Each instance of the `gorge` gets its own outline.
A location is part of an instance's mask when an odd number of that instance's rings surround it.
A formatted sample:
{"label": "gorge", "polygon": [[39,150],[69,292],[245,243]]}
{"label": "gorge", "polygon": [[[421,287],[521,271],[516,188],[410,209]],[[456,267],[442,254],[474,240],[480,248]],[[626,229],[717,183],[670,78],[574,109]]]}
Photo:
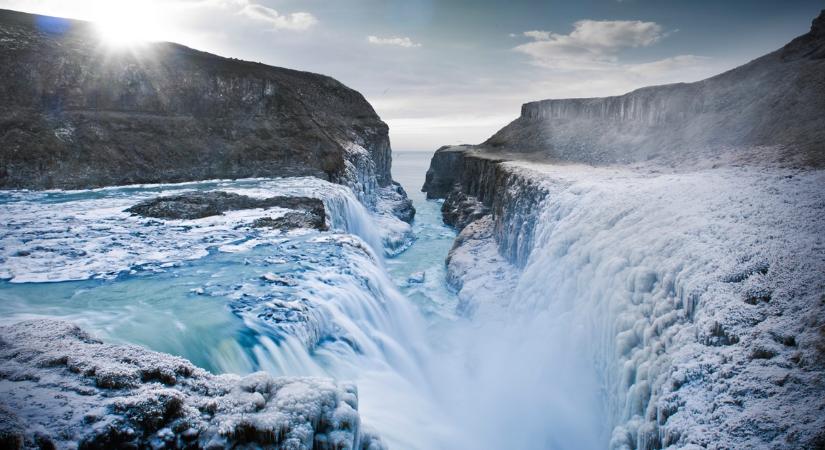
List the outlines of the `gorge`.
{"label": "gorge", "polygon": [[88,448],[499,449],[820,448],[825,446],[825,107],[825,10],[804,36],[749,64],[698,83],[648,87],[618,97],[541,101],[524,104],[521,116],[480,145],[445,146],[434,152],[391,152],[386,126],[360,94],[327,77],[218,57],[172,44],[148,44],[138,52],[105,57],[85,23],[5,11],[0,14],[0,74],[0,130],[0,215],[0,448]]}

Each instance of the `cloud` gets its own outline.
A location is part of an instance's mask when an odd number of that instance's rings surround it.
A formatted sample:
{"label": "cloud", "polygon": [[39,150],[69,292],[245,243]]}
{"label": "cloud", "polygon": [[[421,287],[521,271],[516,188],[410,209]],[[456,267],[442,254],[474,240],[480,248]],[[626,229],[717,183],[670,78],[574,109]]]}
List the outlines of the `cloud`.
{"label": "cloud", "polygon": [[513,48],[518,52],[531,56],[533,63],[540,66],[561,69],[596,69],[617,63],[617,53],[624,49],[650,46],[667,35],[661,26],[653,22],[631,21],[606,21],[582,20],[574,23],[573,31],[566,35],[540,30],[524,31],[522,35],[533,40]]}
{"label": "cloud", "polygon": [[627,67],[628,70],[634,73],[645,76],[652,77],[660,76],[688,69],[703,69],[703,67],[711,58],[693,55],[677,55],[677,56],[666,58],[652,62],[629,65]]}
{"label": "cloud", "polygon": [[371,35],[366,38],[370,44],[381,45],[391,45],[398,46],[406,48],[412,48],[421,47],[421,44],[413,42],[409,37],[390,37],[384,38]]}
{"label": "cloud", "polygon": [[319,22],[312,14],[305,12],[298,12],[287,14],[282,14],[271,8],[261,5],[253,3],[246,3],[238,13],[249,18],[267,23],[277,30],[288,30],[299,31],[306,30]]}

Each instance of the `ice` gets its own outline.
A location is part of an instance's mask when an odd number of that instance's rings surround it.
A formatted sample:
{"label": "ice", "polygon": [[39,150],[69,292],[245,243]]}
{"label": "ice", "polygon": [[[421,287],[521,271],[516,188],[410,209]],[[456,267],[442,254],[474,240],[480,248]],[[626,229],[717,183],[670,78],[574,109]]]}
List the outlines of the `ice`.
{"label": "ice", "polygon": [[250,441],[283,449],[304,448],[334,449],[385,448],[379,438],[361,430],[356,387],[318,378],[276,378],[261,372],[241,377],[234,375],[213,376],[182,359],[132,346],[119,346],[102,343],[73,325],[60,321],[38,320],[0,328],[3,344],[0,350],[3,369],[0,389],[5,407],[0,412],[4,443],[17,441],[29,448],[48,447],[110,448],[128,446],[162,448],[243,446]]}
{"label": "ice", "polygon": [[[362,416],[392,444],[410,448],[412,435],[430,418],[439,416],[431,402],[420,398],[420,387],[426,385],[423,327],[418,314],[385,273],[383,256],[407,246],[411,238],[411,226],[395,217],[390,204],[366,208],[348,188],[312,178],[267,180],[263,179],[124,187],[85,191],[3,192],[3,208],[15,225],[4,229],[0,242],[8,258],[0,262],[12,282],[0,284],[4,325],[42,317],[65,318],[97,333],[108,342],[133,342],[183,356],[214,372],[247,374],[261,369],[278,376],[310,376],[350,380],[362,387],[362,399],[370,412]],[[129,216],[123,210],[145,199],[195,189],[224,191],[255,197],[294,195],[323,199],[331,231],[299,230],[285,233],[248,227],[257,217],[282,214],[278,208],[230,211],[222,215],[193,220],[158,220]],[[351,412],[338,407],[330,420],[343,426],[353,421]],[[28,256],[10,256],[17,252],[38,247],[64,250],[49,258],[37,256],[47,250],[26,251]],[[413,402],[426,411],[408,418],[403,405]],[[334,433],[324,437],[333,445],[346,441],[347,434]],[[244,427],[230,417],[224,424],[230,430]],[[255,429],[269,429],[265,423],[254,423]]]}
{"label": "ice", "polygon": [[193,220],[162,220],[137,217],[124,212],[130,206],[153,197],[172,194],[194,189],[217,189],[249,196],[300,195],[324,199],[332,228],[356,234],[369,243],[377,253],[395,253],[412,238],[409,225],[382,210],[370,211],[360,203],[346,187],[308,177],[288,179],[252,179],[233,182],[225,181],[106,188],[87,191],[49,191],[45,192],[5,191],[1,197],[5,225],[0,233],[0,277],[16,283],[77,280],[92,278],[112,278],[131,270],[153,270],[167,263],[203,258],[213,248],[222,251],[242,251],[278,237],[279,231],[249,228],[252,222],[259,217],[276,217],[288,211],[276,208],[229,211],[222,215]]}
{"label": "ice", "polygon": [[[515,183],[536,184],[547,194],[532,216],[513,215],[500,225],[484,218],[465,229],[451,255],[449,272],[474,325],[496,335],[470,331],[465,339],[455,336],[456,356],[472,364],[472,371],[453,375],[466,378],[468,394],[455,393],[450,402],[478,412],[502,407],[527,418],[509,428],[510,434],[531,436],[535,441],[510,443],[513,448],[539,448],[545,438],[557,448],[651,448],[698,445],[722,448],[808,446],[820,440],[825,418],[817,412],[825,407],[821,351],[823,340],[819,328],[825,319],[822,303],[825,237],[825,172],[745,166],[671,173],[645,168],[597,168],[573,165],[556,166],[515,162],[503,164]],[[499,256],[500,242],[511,238],[495,234],[525,221],[537,223],[531,247],[511,261]],[[492,424],[499,414],[479,414],[472,421]],[[511,381],[507,389],[497,387],[491,378]],[[484,400],[472,399],[471,392],[486,392]],[[484,436],[485,442],[499,442],[496,435]],[[500,272],[501,284],[488,281]],[[544,417],[536,424],[529,417]]]}

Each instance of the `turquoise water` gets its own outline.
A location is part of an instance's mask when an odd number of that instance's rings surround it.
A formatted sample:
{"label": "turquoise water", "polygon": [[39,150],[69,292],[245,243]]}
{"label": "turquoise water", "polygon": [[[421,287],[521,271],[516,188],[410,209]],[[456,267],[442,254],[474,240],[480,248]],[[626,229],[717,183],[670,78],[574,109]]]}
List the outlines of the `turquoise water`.
{"label": "turquoise water", "polygon": [[[249,336],[255,334],[228,305],[233,299],[232,292],[258,278],[264,269],[279,275],[301,270],[302,263],[312,269],[313,263],[303,258],[315,251],[315,265],[325,256],[328,267],[337,264],[334,256],[326,255],[323,246],[305,249],[306,241],[317,235],[313,233],[304,237],[291,237],[291,246],[262,246],[241,252],[227,253],[212,251],[204,258],[178,263],[171,267],[132,271],[113,278],[45,283],[13,283],[0,280],[0,317],[6,323],[28,318],[60,318],[72,321],[108,341],[139,344],[155,350],[182,356],[213,372],[247,372],[261,369],[248,347],[256,341]],[[422,152],[402,152],[394,155],[394,178],[405,187],[417,210],[413,228],[417,239],[403,254],[385,261],[385,267],[400,289],[432,323],[451,315],[455,302],[453,295],[444,287],[444,259],[455,236],[454,231],[442,224],[439,201],[427,201],[421,190],[430,155]],[[45,193],[37,200],[44,203],[57,203],[80,200],[129,197],[138,194],[157,194],[163,190],[158,185],[87,191]],[[223,182],[190,184],[186,188],[207,189],[234,187],[248,187],[255,184],[249,181]],[[275,255],[289,259],[291,263],[274,266],[249,264],[251,257],[260,259]],[[408,283],[409,276],[418,272],[425,272],[424,283]],[[13,201],[13,196],[5,195],[4,201]]]}
{"label": "turquoise water", "polygon": [[[455,230],[443,224],[441,213],[442,200],[427,200],[425,194],[421,191],[432,153],[426,152],[395,152],[393,156],[393,176],[405,189],[416,208],[416,215],[413,225],[416,241],[407,251],[395,258],[389,259],[386,263],[387,269],[404,294],[414,302],[422,313],[430,319],[430,323],[435,324],[439,323],[438,317],[452,318],[456,300],[455,295],[446,288],[444,261],[456,236]],[[409,276],[418,272],[425,272],[425,283],[408,283]]]}

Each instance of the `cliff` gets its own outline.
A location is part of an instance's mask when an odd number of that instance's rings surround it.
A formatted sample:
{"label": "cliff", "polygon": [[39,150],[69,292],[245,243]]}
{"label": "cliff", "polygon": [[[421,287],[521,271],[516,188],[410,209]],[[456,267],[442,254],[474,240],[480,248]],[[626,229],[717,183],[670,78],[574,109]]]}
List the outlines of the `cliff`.
{"label": "cliff", "polygon": [[292,176],[310,175],[349,185],[364,198],[378,187],[391,185],[391,159],[388,129],[362,95],[330,77],[216,56],[172,43],[149,43],[128,49],[109,48],[98,37],[91,23],[0,10],[0,188],[86,188],[99,186],[225,178]]}
{"label": "cliff", "polygon": [[[556,162],[574,162],[595,165],[646,163],[678,169],[738,164],[825,167],[825,69],[825,10],[813,21],[811,30],[780,49],[732,70],[699,82],[648,87],[615,97],[544,100],[524,104],[519,117],[479,146],[464,147],[465,152],[487,154],[510,159]],[[437,151],[424,190],[432,196],[443,197],[458,178],[456,146]],[[443,164],[446,154],[450,154],[450,164]]]}

